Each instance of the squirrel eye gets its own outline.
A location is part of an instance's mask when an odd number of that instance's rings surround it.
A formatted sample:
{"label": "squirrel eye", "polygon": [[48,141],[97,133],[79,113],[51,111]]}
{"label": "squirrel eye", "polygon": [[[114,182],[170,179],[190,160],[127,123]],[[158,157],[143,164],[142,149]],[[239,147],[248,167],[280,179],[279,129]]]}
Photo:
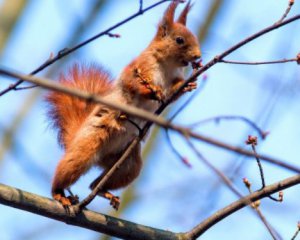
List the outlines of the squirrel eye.
{"label": "squirrel eye", "polygon": [[176,37],[176,43],[180,45],[184,44],[184,42],[185,42],[183,37]]}

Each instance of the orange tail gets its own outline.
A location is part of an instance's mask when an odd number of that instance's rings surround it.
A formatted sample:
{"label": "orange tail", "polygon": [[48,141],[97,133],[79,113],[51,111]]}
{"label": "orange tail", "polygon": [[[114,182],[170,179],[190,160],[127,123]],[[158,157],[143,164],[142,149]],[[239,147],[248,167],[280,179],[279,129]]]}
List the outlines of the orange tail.
{"label": "orange tail", "polygon": [[[93,110],[94,104],[69,95],[57,92],[51,92],[46,96],[46,100],[49,104],[48,116],[52,121],[53,126],[58,129],[58,139],[60,144],[65,148],[66,148],[75,135],[80,126],[89,113]],[[108,73],[100,67],[95,65],[87,66],[85,65],[75,64],[69,71],[68,73],[60,76],[59,82],[67,86],[76,88],[94,94],[104,95],[112,90],[112,80],[110,74]]]}

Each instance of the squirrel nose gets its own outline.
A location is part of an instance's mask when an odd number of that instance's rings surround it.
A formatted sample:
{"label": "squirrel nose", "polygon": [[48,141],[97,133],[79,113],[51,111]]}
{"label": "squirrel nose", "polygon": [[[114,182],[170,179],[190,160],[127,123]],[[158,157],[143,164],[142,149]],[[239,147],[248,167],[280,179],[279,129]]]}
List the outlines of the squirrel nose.
{"label": "squirrel nose", "polygon": [[201,58],[201,54],[199,50],[193,55],[194,60],[196,60],[200,58]]}
{"label": "squirrel nose", "polygon": [[195,50],[195,53],[193,55],[193,60],[197,60],[197,59],[201,58],[201,53],[199,49],[198,48],[196,52]]}
{"label": "squirrel nose", "polygon": [[199,59],[201,56],[200,54],[196,54],[198,55],[194,55],[193,58],[195,60]]}

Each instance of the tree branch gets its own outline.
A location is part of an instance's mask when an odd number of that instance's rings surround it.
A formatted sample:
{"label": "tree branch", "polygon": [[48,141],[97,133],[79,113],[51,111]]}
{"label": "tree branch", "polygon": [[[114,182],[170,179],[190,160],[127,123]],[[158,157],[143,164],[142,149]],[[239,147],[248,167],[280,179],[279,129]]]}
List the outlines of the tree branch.
{"label": "tree branch", "polygon": [[[151,127],[151,123],[154,123],[158,125],[167,129],[171,129],[189,137],[194,138],[201,141],[214,146],[240,154],[245,156],[252,157],[257,156],[251,151],[246,150],[209,137],[193,132],[189,129],[178,125],[173,124],[163,118],[152,113],[129,105],[119,103],[111,102],[102,97],[79,90],[75,88],[68,87],[52,81],[46,78],[42,78],[34,76],[25,75],[6,70],[0,68],[0,74],[24,80],[33,83],[37,84],[42,87],[52,90],[58,91],[78,97],[87,101],[92,101],[97,103],[106,105],[112,108],[120,110],[127,114],[135,116],[143,120],[148,121],[147,128]],[[285,168],[295,172],[300,173],[300,168],[276,159],[263,155],[257,155],[260,159]]]}
{"label": "tree branch", "polygon": [[271,61],[255,62],[248,62],[240,61],[224,60],[220,60],[221,63],[233,64],[242,65],[261,65],[274,64],[278,64],[290,62],[297,62],[297,58],[293,58],[291,59],[284,59]]}
{"label": "tree branch", "polygon": [[182,239],[180,233],[177,234],[172,232],[153,228],[120,219],[119,219],[102,214],[87,210],[83,210],[80,214],[75,215],[71,207],[69,212],[65,209],[56,201],[14,188],[1,184],[0,185],[0,203],[5,205],[23,210],[60,221],[64,222],[70,225],[78,226],[95,231],[124,239],[133,240],[149,240],[162,239],[171,240]]}
{"label": "tree branch", "polygon": [[158,112],[162,112],[166,107],[166,106],[170,104],[189,83],[192,82],[196,81],[198,76],[199,76],[213,66],[218,63],[233,52],[252,41],[262,36],[267,33],[300,19],[300,14],[298,14],[284,21],[273,24],[270,26],[263,29],[239,42],[228,49],[219,55],[216,56],[202,67],[190,77],[186,80],[184,84],[178,89],[176,93],[174,93],[172,97],[161,106]]}
{"label": "tree branch", "polygon": [[189,239],[195,239],[200,236],[205,232],[211,227],[228,216],[251,203],[268,196],[274,193],[298,184],[300,183],[300,175],[295,175],[295,176],[288,178],[268,186],[263,189],[259,191],[254,192],[243,198],[223,208],[216,212],[208,218],[194,228],[190,231],[184,235]]}
{"label": "tree branch", "polygon": [[[112,26],[107,29],[88,39],[71,48],[65,48],[59,51],[56,56],[51,57],[51,59],[49,59],[44,63],[36,69],[29,74],[33,75],[36,74],[57,61],[82,47],[99,38],[102,36],[107,35],[109,36],[111,31],[126,23],[140,15],[161,4],[171,0],[161,0],[148,7],[144,9],[139,8],[139,10],[134,14],[120,22]],[[0,92],[0,96],[1,96],[15,89],[21,84],[24,82],[21,78],[19,81]]]}

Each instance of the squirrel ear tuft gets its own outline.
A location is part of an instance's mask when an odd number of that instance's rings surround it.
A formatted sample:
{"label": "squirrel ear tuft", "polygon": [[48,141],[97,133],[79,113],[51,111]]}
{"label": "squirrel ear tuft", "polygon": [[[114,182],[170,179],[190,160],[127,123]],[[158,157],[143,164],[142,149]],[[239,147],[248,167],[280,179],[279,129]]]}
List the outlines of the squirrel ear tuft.
{"label": "squirrel ear tuft", "polygon": [[178,0],[173,0],[166,10],[163,16],[163,18],[159,25],[158,29],[158,33],[156,34],[160,37],[163,37],[167,35],[172,27],[174,22],[174,15],[176,8],[177,7],[179,2]]}
{"label": "squirrel ear tuft", "polygon": [[188,1],[188,2],[183,10],[180,15],[177,21],[178,23],[182,23],[180,24],[186,25],[186,21],[188,12],[189,12],[192,7],[191,1]]}

